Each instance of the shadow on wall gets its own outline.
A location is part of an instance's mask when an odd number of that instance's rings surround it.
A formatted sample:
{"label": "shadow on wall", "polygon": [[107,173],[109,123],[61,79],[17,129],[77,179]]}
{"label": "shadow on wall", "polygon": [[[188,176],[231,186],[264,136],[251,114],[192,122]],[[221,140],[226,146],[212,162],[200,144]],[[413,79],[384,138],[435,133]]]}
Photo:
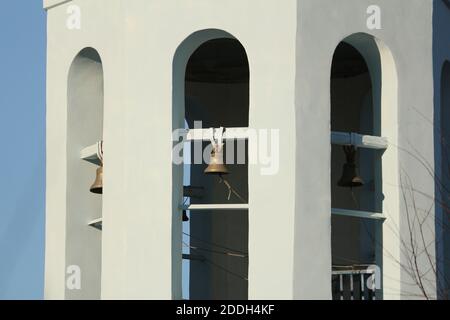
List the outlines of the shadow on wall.
{"label": "shadow on wall", "polygon": [[433,69],[435,89],[434,99],[435,157],[435,171],[436,175],[435,184],[435,196],[436,200],[435,210],[436,220],[435,224],[436,236],[437,293],[439,299],[450,299],[450,221],[449,200],[450,194],[450,172],[449,168],[450,160],[450,129],[448,125],[450,118],[450,50],[448,38],[448,30],[450,30],[450,0],[443,0],[441,1],[434,1],[433,16]]}
{"label": "shadow on wall", "polygon": [[66,267],[74,265],[80,267],[83,272],[81,279],[81,290],[66,290],[66,299],[99,299],[101,294],[100,284],[101,280],[101,232],[88,226],[86,222],[102,217],[102,200],[101,195],[90,193],[89,188],[95,176],[95,167],[91,164],[81,160],[80,155],[81,149],[103,139],[103,66],[98,52],[92,48],[85,48],[75,58],[70,69],[68,83],[67,167],[66,242]]}

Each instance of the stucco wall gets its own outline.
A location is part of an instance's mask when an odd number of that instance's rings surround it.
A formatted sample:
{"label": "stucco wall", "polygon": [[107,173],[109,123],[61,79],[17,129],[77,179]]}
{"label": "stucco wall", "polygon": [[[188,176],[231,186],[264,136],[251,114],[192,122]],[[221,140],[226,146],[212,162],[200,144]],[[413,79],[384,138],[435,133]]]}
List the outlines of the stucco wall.
{"label": "stucco wall", "polygon": [[[142,1],[86,1],[78,0],[51,9],[48,16],[49,30],[48,105],[49,159],[59,156],[65,143],[66,83],[68,66],[78,50],[90,45],[98,50],[102,59],[105,76],[105,116],[104,123],[105,155],[105,185],[103,197],[103,239],[102,298],[181,298],[181,283],[172,283],[172,211],[178,204],[172,203],[172,175],[170,134],[172,130],[172,63],[177,47],[193,32],[210,28],[224,29],[243,43],[249,57],[251,73],[250,94],[250,127],[282,128],[281,171],[279,175],[262,177],[258,167],[250,168],[250,233],[249,250],[253,258],[250,264],[249,297],[254,298],[292,298],[292,270],[294,197],[294,84],[296,1],[288,1],[281,7],[278,2],[230,1],[223,5],[212,1]],[[60,186],[61,192],[49,193],[47,215],[49,230],[55,230],[55,234],[48,234],[47,243],[59,255],[47,257],[47,298],[60,297],[63,288],[64,265],[58,256],[65,251],[54,243],[54,239],[64,242],[63,214],[64,202],[65,168],[50,161],[47,165],[53,168],[49,174],[48,187],[52,190]],[[82,30],[69,30],[65,28],[66,10],[69,4],[78,4],[82,11]],[[274,227],[274,212],[279,212],[277,222]],[[251,17],[259,23],[248,24]],[[268,238],[267,233],[274,233],[278,236]],[[273,200],[266,201],[269,191]],[[272,259],[266,259],[269,251]]]}
{"label": "stucco wall", "polygon": [[[330,116],[329,75],[333,50],[340,41],[352,34],[362,32],[374,36],[381,55],[383,86],[381,99],[382,107],[382,135],[389,138],[390,146],[383,159],[383,190],[385,197],[383,209],[388,217],[383,229],[384,262],[384,298],[399,298],[407,291],[416,293],[416,288],[408,288],[400,284],[411,282],[404,272],[400,273],[400,264],[406,263],[400,252],[400,245],[396,233],[404,233],[404,207],[399,198],[399,175],[394,164],[398,162],[399,168],[412,174],[412,184],[428,194],[433,194],[433,180],[422,166],[405,152],[400,152],[399,146],[411,150],[411,142],[428,161],[433,162],[433,131],[431,126],[423,120],[422,115],[432,119],[433,111],[432,37],[432,1],[378,1],[381,11],[382,26],[380,30],[368,30],[366,23],[368,16],[365,12],[372,1],[346,1],[345,6],[332,0],[312,1],[299,1],[298,14],[296,107],[297,153],[297,168],[306,167],[310,162],[310,155],[314,153],[315,165],[307,170],[297,170],[296,184],[296,237],[295,278],[294,297],[324,297],[323,293],[316,288],[326,287],[326,277],[319,285],[308,280],[315,274],[325,271],[331,265],[327,255],[308,264],[302,263],[319,252],[328,253],[330,199],[329,194],[329,122]],[[395,94],[394,74],[388,78],[391,69],[397,73],[398,85],[398,103],[389,103]],[[420,208],[428,208],[433,202],[425,197],[417,200]],[[429,219],[431,226],[425,238],[432,240],[434,236],[433,219]],[[395,66],[388,60],[391,52]],[[317,241],[319,237],[327,240]],[[421,263],[426,264],[422,257]]]}
{"label": "stucco wall", "polygon": [[[384,166],[385,212],[388,216],[383,239],[390,254],[401,261],[400,247],[395,235],[389,233],[389,227],[398,226],[403,233],[404,205],[400,202],[398,166],[411,174],[412,183],[427,193],[433,193],[434,183],[425,170],[407,154],[399,152],[398,146],[408,147],[411,142],[429,162],[433,163],[433,129],[422,117],[433,118],[432,0],[378,0],[382,13],[382,30],[368,30],[366,8],[373,3],[368,0],[297,0],[275,1],[231,0],[224,2],[205,0],[158,1],[154,0],[74,0],[48,10],[48,17],[47,168],[47,221],[46,298],[62,298],[64,290],[64,265],[66,168],[64,160],[66,147],[67,79],[68,69],[76,53],[88,45],[97,49],[102,59],[105,79],[104,137],[105,143],[105,185],[103,197],[102,298],[181,298],[181,268],[173,268],[172,254],[178,254],[177,234],[181,234],[180,226],[175,226],[177,206],[172,197],[171,131],[173,118],[171,106],[179,93],[173,93],[173,59],[178,46],[194,32],[211,28],[224,30],[238,39],[247,51],[250,67],[250,128],[280,128],[280,172],[273,176],[262,176],[258,166],[249,167],[249,298],[302,299],[331,298],[330,170],[330,71],[333,52],[340,41],[354,33],[364,32],[375,37],[383,72],[378,74],[386,84],[379,99],[383,106],[382,135],[389,137],[391,145],[383,160],[394,165]],[[384,293],[386,298],[401,298],[403,291],[415,291],[400,284],[409,280],[394,261],[384,259]],[[79,31],[66,29],[67,7],[72,4],[80,5],[83,25]],[[431,201],[425,197],[418,199],[420,207],[427,208]],[[434,237],[433,223],[426,238]]]}

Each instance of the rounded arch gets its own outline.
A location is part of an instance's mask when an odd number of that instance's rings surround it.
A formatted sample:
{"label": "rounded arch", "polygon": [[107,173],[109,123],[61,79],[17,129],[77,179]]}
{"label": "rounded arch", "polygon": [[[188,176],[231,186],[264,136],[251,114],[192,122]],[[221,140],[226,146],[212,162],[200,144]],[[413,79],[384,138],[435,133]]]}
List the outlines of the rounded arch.
{"label": "rounded arch", "polygon": [[[68,131],[69,139],[72,134],[76,134],[81,143],[86,146],[96,141],[90,141],[95,137],[102,137],[103,129],[104,88],[104,76],[103,63],[100,55],[98,51],[91,47],[86,47],[78,52],[73,61],[70,67],[68,77]],[[83,131],[74,127],[80,125],[89,130]],[[84,123],[79,122],[80,117],[86,118]]]}
{"label": "rounded arch", "polygon": [[[185,122],[192,129],[194,121],[201,120],[203,128],[216,127],[248,127],[249,111],[249,85],[250,71],[247,53],[241,42],[228,32],[217,29],[205,29],[193,33],[183,40],[176,50],[173,57],[172,118],[173,130],[185,128]],[[180,219],[181,213],[178,205],[183,198],[183,182],[203,187],[207,191],[200,201],[205,204],[210,204],[217,200],[221,203],[222,192],[217,196],[218,185],[214,179],[205,177],[203,163],[198,165],[181,165],[173,164],[172,177],[172,240],[172,290],[174,298],[181,298],[181,287],[182,279],[181,264],[182,223]],[[236,283],[243,280],[230,279],[227,283],[224,276],[208,266],[195,264],[195,268],[191,267],[189,277],[195,285],[190,287],[189,294],[195,299],[213,298],[230,296],[240,299],[248,298],[247,284]],[[223,237],[215,242],[224,243],[230,239],[227,229],[224,225],[234,225],[238,233],[234,240],[248,248],[248,221],[246,214],[236,215],[224,214],[222,215],[193,215],[190,219],[190,232],[198,238],[209,239],[214,242],[211,237]],[[240,178],[239,185],[248,192],[248,167],[242,168],[233,165],[233,176]],[[242,267],[242,273],[248,273],[248,265]],[[210,257],[217,265],[216,257]],[[190,181],[185,180],[187,171]],[[222,259],[218,264],[225,263]]]}
{"label": "rounded arch", "polygon": [[[374,185],[366,190],[360,191],[359,206],[363,205],[367,208],[358,210],[382,212],[388,217],[382,226],[376,227],[373,232],[380,241],[374,241],[375,263],[382,265],[383,275],[389,275],[389,277],[383,277],[384,286],[399,289],[394,292],[400,292],[399,282],[401,278],[399,266],[395,262],[401,259],[400,249],[401,245],[392,230],[397,230],[400,220],[399,164],[397,147],[398,143],[398,78],[396,65],[392,52],[383,41],[367,33],[353,33],[340,40],[336,46],[335,55],[338,48],[343,44],[354,50],[353,54],[360,64],[356,66],[356,70],[351,70],[354,75],[363,73],[367,75],[363,78],[369,82],[364,88],[369,90],[369,94],[361,96],[364,98],[359,100],[361,114],[359,119],[361,127],[371,127],[368,134],[387,138],[390,146],[383,154],[381,160],[377,160],[376,156],[368,150],[360,153],[360,162],[366,165],[366,172],[372,172],[367,182],[374,181]],[[330,66],[331,74],[336,71],[333,65],[334,61],[334,55]],[[359,80],[354,80],[352,85],[360,85]],[[375,190],[374,194],[370,194],[370,188]],[[370,109],[370,116],[364,115]],[[389,258],[382,258],[388,254]],[[385,294],[384,298],[391,298]],[[362,258],[365,255],[360,253]]]}
{"label": "rounded arch", "polygon": [[[375,122],[379,122],[381,127],[374,130],[377,135],[386,135],[387,132],[391,137],[393,133],[389,128],[396,125],[398,121],[398,110],[397,106],[398,100],[398,81],[397,70],[394,58],[391,51],[383,41],[371,35],[364,33],[355,33],[341,40],[351,45],[359,51],[364,58],[368,66],[374,93],[379,93],[373,95],[374,105],[380,106],[379,119],[374,119]],[[395,134],[395,140],[390,142],[396,142],[398,136]]]}
{"label": "rounded arch", "polygon": [[[386,120],[392,119],[393,124],[398,122],[398,110],[397,106],[398,102],[398,80],[397,69],[394,57],[389,47],[380,39],[366,33],[358,32],[349,35],[340,40],[334,47],[338,48],[339,44],[344,43],[350,45],[359,52],[367,65],[374,91],[378,91],[380,94],[374,97],[374,104],[381,105],[380,119],[373,119],[382,123]],[[329,64],[331,70],[333,62],[332,56]],[[378,127],[377,133],[381,134],[382,129]],[[385,126],[385,131],[388,129]]]}
{"label": "rounded arch", "polygon": [[67,171],[66,226],[66,266],[79,266],[83,273],[80,290],[70,290],[66,288],[66,299],[99,299],[101,295],[101,232],[90,227],[86,223],[102,216],[102,201],[101,196],[90,193],[89,188],[95,176],[95,166],[80,159],[80,150],[103,139],[104,79],[102,60],[98,51],[90,46],[81,50],[74,58],[68,74],[67,91],[67,140],[66,151]]}
{"label": "rounded arch", "polygon": [[242,48],[245,53],[247,52],[243,44],[229,32],[219,29],[205,29],[194,32],[185,38],[177,48],[174,54],[172,65],[173,67],[172,79],[173,83],[172,100],[173,98],[172,111],[173,129],[183,128],[184,124],[185,104],[185,80],[186,70],[189,60],[196,50],[208,41],[220,39],[229,39],[236,40]]}

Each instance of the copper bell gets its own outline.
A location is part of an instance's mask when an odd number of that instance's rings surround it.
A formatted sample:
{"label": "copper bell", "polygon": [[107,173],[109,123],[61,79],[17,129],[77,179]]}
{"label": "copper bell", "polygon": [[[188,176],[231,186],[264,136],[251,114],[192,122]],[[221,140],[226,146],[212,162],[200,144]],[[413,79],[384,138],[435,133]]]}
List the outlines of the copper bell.
{"label": "copper bell", "polygon": [[346,155],[346,163],[344,164],[342,177],[338,182],[338,186],[351,188],[363,186],[364,182],[362,178],[358,175],[357,171],[356,160],[356,148],[353,146],[344,146],[343,149]]}
{"label": "copper bell", "polygon": [[220,151],[219,149],[216,145],[212,150],[211,155],[210,162],[208,166],[205,170],[204,173],[210,175],[221,175],[228,174],[229,172],[223,162],[223,146]]}
{"label": "copper bell", "polygon": [[182,221],[184,222],[188,222],[189,220],[189,216],[188,218],[186,210],[183,210],[182,217]]}
{"label": "copper bell", "polygon": [[90,188],[90,192],[97,194],[102,194],[103,188],[103,166],[100,166],[96,171],[96,178],[94,182]]}

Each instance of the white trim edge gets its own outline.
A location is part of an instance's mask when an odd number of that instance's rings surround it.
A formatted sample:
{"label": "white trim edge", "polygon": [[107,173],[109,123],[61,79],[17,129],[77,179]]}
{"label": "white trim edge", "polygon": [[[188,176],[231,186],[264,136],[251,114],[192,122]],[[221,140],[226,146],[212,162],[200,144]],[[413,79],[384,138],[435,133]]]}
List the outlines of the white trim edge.
{"label": "white trim edge", "polygon": [[384,220],[386,219],[386,217],[383,213],[371,212],[354,210],[340,209],[336,208],[332,208],[331,211],[332,215],[345,216],[361,218],[367,219]]}

